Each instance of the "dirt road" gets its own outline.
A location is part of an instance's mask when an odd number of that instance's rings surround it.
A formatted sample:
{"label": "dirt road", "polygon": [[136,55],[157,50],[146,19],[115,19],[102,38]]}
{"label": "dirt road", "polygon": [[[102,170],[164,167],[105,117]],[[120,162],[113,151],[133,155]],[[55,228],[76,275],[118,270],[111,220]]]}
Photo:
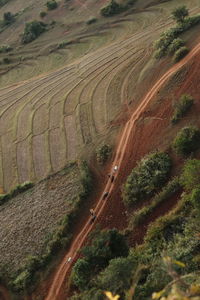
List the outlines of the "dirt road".
{"label": "dirt road", "polygon": [[[160,88],[166,83],[169,78],[183,66],[200,51],[200,42],[183,60],[175,65],[162,76],[151,89],[146,95],[138,107],[133,113],[131,117],[125,126],[117,149],[115,158],[111,168],[111,173],[115,165],[117,165],[118,169],[116,173],[116,178],[123,167],[124,163],[123,159],[128,145],[131,132],[134,130],[135,123],[148,105],[154,96],[158,93]],[[59,295],[65,282],[66,275],[70,272],[71,267],[71,263],[75,261],[78,256],[77,251],[81,248],[85,241],[88,235],[94,227],[95,223],[91,224],[89,219],[74,241],[69,250],[66,254],[62,262],[58,268],[48,294],[44,300],[56,300],[61,299]],[[97,222],[99,217],[103,212],[106,202],[103,198],[104,193],[108,192],[109,196],[115,188],[115,181],[113,184],[109,179],[95,208],[95,212],[97,216]],[[72,258],[71,262],[67,263],[67,259],[70,257]]]}

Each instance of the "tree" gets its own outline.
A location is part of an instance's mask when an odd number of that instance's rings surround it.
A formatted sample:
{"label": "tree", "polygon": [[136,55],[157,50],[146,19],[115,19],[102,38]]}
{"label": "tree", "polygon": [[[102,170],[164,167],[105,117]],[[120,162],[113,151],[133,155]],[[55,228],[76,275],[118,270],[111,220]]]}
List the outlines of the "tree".
{"label": "tree", "polygon": [[8,12],[4,13],[3,17],[3,21],[4,25],[8,25],[14,22],[15,20],[14,16],[11,12]]}
{"label": "tree", "polygon": [[174,20],[178,23],[183,23],[184,21],[186,16],[187,17],[189,15],[188,8],[187,10],[186,6],[181,6],[177,8],[172,11],[172,16]]}
{"label": "tree", "polygon": [[56,1],[55,0],[51,0],[46,3],[47,7],[48,10],[52,10],[56,9],[58,5]]}
{"label": "tree", "polygon": [[25,27],[24,32],[22,38],[22,43],[28,43],[34,40],[42,33],[46,30],[46,24],[42,22],[37,21],[33,21],[25,24]]}
{"label": "tree", "polygon": [[87,285],[90,280],[91,273],[91,269],[90,265],[87,260],[83,259],[78,259],[78,260],[75,264],[73,268],[72,277],[72,279],[75,285],[81,290],[83,290],[87,288]]}
{"label": "tree", "polygon": [[185,188],[187,190],[191,190],[197,187],[200,183],[200,160],[196,159],[191,159],[187,161],[184,166],[183,171],[181,178],[181,182]]}
{"label": "tree", "polygon": [[110,261],[109,265],[105,270],[100,273],[97,279],[97,285],[101,288],[105,290],[108,290],[115,294],[120,294],[121,296],[124,292],[126,290],[131,287],[130,286],[132,277],[131,275],[133,270],[133,261],[129,258],[117,258]]}
{"label": "tree", "polygon": [[177,154],[184,156],[186,156],[190,154],[192,152],[198,149],[200,144],[200,132],[198,128],[190,126],[191,127],[186,127],[181,130],[177,135],[173,142],[173,148]]}

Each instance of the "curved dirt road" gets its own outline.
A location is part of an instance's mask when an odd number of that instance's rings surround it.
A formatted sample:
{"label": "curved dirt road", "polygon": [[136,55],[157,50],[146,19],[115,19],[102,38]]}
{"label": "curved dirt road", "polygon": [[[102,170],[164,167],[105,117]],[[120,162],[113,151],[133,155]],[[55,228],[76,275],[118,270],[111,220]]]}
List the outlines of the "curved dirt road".
{"label": "curved dirt road", "polygon": [[[183,66],[200,51],[200,42],[183,60],[175,65],[163,75],[146,95],[138,107],[133,113],[130,119],[126,124],[121,137],[119,144],[117,148],[116,154],[111,170],[112,171],[114,166],[117,165],[118,169],[116,173],[116,177],[121,168],[123,168],[123,160],[125,153],[129,140],[130,134],[134,128],[135,123],[149,103],[159,90],[173,74],[179,70]],[[66,262],[68,257],[72,257],[72,262],[74,262],[78,256],[77,252],[81,248],[85,241],[88,235],[94,227],[94,223],[92,224],[90,223],[89,219],[83,228],[74,241],[69,250],[66,254],[56,273],[48,294],[44,300],[58,300],[63,283],[64,284],[66,276],[71,268],[71,264]],[[111,183],[109,179],[106,185],[104,190],[95,208],[95,212],[98,218],[102,212],[106,203],[103,199],[103,194],[108,191],[110,195],[115,187],[115,183]]]}

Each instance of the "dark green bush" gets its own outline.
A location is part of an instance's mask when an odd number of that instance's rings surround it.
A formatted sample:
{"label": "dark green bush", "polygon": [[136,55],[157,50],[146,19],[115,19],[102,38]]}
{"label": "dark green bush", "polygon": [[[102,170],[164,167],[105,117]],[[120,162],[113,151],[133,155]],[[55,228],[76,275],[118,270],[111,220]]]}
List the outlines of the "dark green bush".
{"label": "dark green bush", "polygon": [[105,144],[101,146],[97,149],[96,153],[97,157],[97,160],[99,164],[104,164],[108,159],[111,154],[111,147],[109,145]]}
{"label": "dark green bush", "polygon": [[123,199],[126,204],[132,204],[136,202],[144,199],[150,196],[159,189],[162,185],[167,179],[171,166],[171,158],[165,153],[159,152],[147,156],[141,160],[128,177],[124,186],[123,191]]}
{"label": "dark green bush", "polygon": [[40,17],[43,18],[47,15],[47,12],[43,11],[40,12]]}
{"label": "dark green bush", "polygon": [[194,99],[189,95],[182,95],[179,100],[175,107],[175,110],[171,121],[172,121],[173,124],[177,123],[189,110],[192,106],[194,102]]}
{"label": "dark green bush", "polygon": [[186,156],[190,154],[199,148],[200,144],[200,132],[198,128],[194,127],[190,126],[192,127],[186,127],[182,129],[178,133],[175,139],[174,139],[172,147],[178,155]]}
{"label": "dark green bush", "polygon": [[8,45],[3,45],[1,46],[0,47],[0,53],[6,53],[14,49],[10,46]]}
{"label": "dark green bush", "polygon": [[49,0],[51,1],[47,1],[46,5],[48,10],[53,10],[57,8],[58,6],[57,2],[54,0]]}
{"label": "dark green bush", "polygon": [[170,44],[168,48],[168,52],[169,54],[173,54],[179,49],[185,45],[185,43],[182,39],[178,38],[177,38],[173,40],[171,44]]}
{"label": "dark green bush", "polygon": [[3,58],[3,63],[6,64],[12,63],[11,62],[10,58],[6,57]]}
{"label": "dark green bush", "polygon": [[29,43],[34,40],[42,34],[46,29],[46,24],[42,23],[44,22],[37,21],[33,21],[25,24],[25,27],[24,32],[22,38],[22,43],[27,44],[25,43]]}
{"label": "dark green bush", "polygon": [[10,1],[12,0],[0,0],[0,7],[4,6],[4,5]]}
{"label": "dark green bush", "polygon": [[182,188],[179,182],[179,178],[175,178],[169,182],[162,190],[161,192],[154,197],[150,205],[146,206],[145,206],[141,209],[136,211],[131,217],[130,221],[129,222],[129,227],[132,228],[135,226],[137,226],[143,222],[147,216],[151,214],[154,209],[162,202],[166,201]]}
{"label": "dark green bush", "polygon": [[185,16],[186,18],[189,14],[188,10],[185,5],[183,6],[181,6],[177,8],[172,11],[172,15],[174,20],[178,22],[176,23],[183,23],[185,19]]}
{"label": "dark green bush", "polygon": [[15,19],[14,15],[10,12],[5,12],[3,16],[3,23],[4,25],[8,25],[12,24],[15,20]]}
{"label": "dark green bush", "polygon": [[200,160],[196,159],[188,159],[184,165],[183,170],[181,177],[181,182],[183,186],[185,189],[190,191],[193,189],[197,188],[200,183],[200,171],[199,173],[200,167]]}
{"label": "dark green bush", "polygon": [[173,60],[175,63],[179,61],[188,54],[189,50],[188,48],[184,46],[184,47],[179,48],[175,53],[173,57]]}
{"label": "dark green bush", "polygon": [[114,229],[106,231],[107,230],[100,231],[96,231],[93,235],[91,242],[90,240],[88,246],[86,246],[82,249],[83,259],[79,259],[75,264],[73,268],[72,275],[72,279],[75,285],[81,290],[86,290],[88,287],[92,278],[98,274],[102,269],[106,267],[111,259],[118,257],[123,257],[128,255],[129,250],[124,236],[120,234],[117,230]]}
{"label": "dark green bush", "polygon": [[123,5],[118,4],[115,0],[110,0],[112,1],[105,6],[106,7],[101,8],[100,12],[102,16],[107,17],[111,17],[113,15],[118,14],[122,12],[126,9]]}

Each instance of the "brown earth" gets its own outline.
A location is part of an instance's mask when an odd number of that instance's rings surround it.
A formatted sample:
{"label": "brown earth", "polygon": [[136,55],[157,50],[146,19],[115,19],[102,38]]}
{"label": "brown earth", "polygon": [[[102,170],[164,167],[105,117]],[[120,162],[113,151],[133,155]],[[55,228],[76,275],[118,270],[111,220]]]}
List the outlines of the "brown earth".
{"label": "brown earth", "polygon": [[[158,105],[160,101],[158,94],[163,91],[167,94],[165,90],[171,78],[175,78],[178,71],[183,72],[185,65],[188,69],[194,60],[197,65],[199,61],[198,57],[200,49],[199,43],[182,61],[172,67],[157,81],[144,98],[136,110],[132,114],[125,126],[122,133],[110,171],[112,171],[115,165],[119,166],[116,173],[115,180],[113,184],[108,180],[96,205],[95,210],[97,217],[97,221],[105,228],[115,227],[122,229],[126,223],[126,219],[124,213],[124,207],[121,201],[121,186],[127,176],[128,175],[138,159],[146,153],[155,149],[155,140],[160,140],[163,133],[166,138],[157,145],[161,149],[166,149],[168,144],[167,135],[165,129],[169,126],[171,114],[171,101],[168,100],[168,105]],[[66,294],[63,299],[66,278],[69,276],[72,265],[66,262],[68,257],[72,257],[72,262],[75,262],[79,255],[77,252],[84,244],[88,235],[97,223],[92,224],[89,219],[81,229],[79,233],[76,237],[57,270],[49,291],[45,299],[47,300],[66,299]],[[187,72],[183,76],[181,84],[181,92],[179,86],[179,95],[185,91],[191,94],[190,84],[191,80]],[[160,210],[156,213],[156,217],[170,209],[178,201],[176,196],[171,204],[164,211]],[[109,196],[107,200],[102,199],[105,192],[109,192]],[[138,242],[141,242],[141,236],[145,230],[138,236]],[[147,106],[152,107],[148,113]],[[178,84],[175,81],[173,85]],[[153,221],[149,218],[149,222]],[[177,131],[177,126],[174,131]],[[176,93],[178,94],[177,90],[175,89]],[[167,104],[165,99],[164,103]],[[148,126],[144,123],[147,122]]]}

